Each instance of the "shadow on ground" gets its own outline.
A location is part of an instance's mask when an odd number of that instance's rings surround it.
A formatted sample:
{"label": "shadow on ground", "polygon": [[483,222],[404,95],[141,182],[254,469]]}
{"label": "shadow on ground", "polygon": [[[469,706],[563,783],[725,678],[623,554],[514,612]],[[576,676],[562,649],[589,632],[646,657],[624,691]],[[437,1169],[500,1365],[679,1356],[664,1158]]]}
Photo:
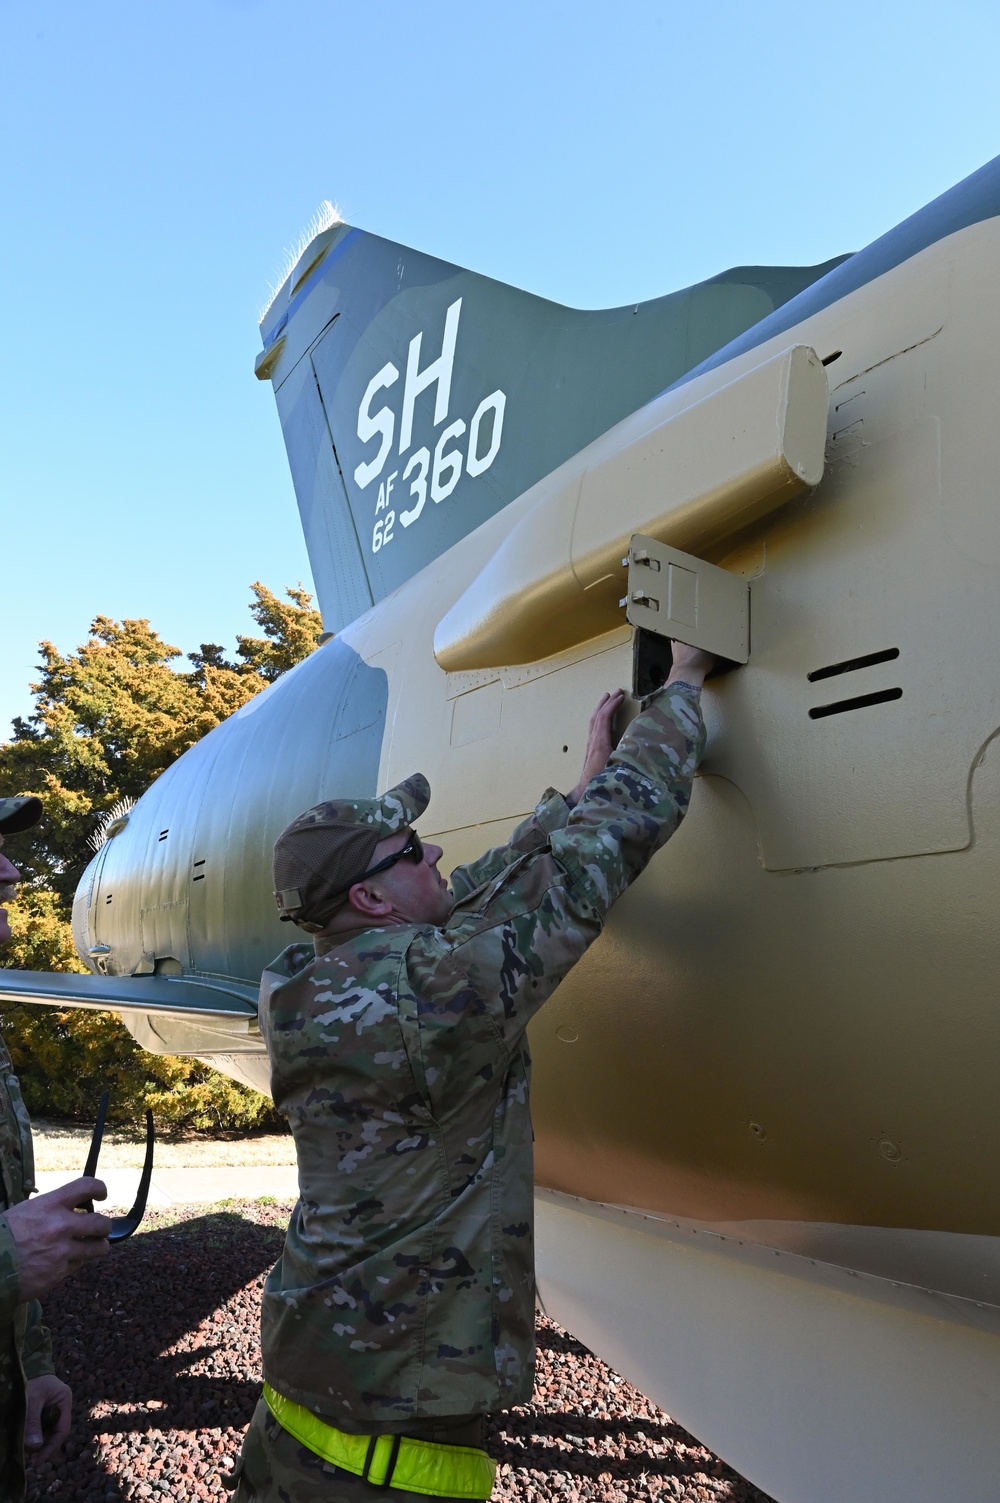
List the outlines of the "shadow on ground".
{"label": "shadow on ground", "polygon": [[[108,1257],[81,1270],[45,1301],[45,1319],[52,1332],[57,1371],[73,1388],[75,1423],[61,1459],[40,1468],[29,1480],[29,1503],[107,1503],[128,1497],[120,1478],[150,1479],[150,1496],[167,1495],[166,1478],[171,1478],[169,1496],[213,1496],[260,1394],[260,1364],[257,1325],[261,1280],[281,1250],[283,1230],[224,1210],[149,1230],[114,1248]],[[201,1465],[181,1457],[200,1436]],[[186,1465],[178,1493],[178,1468]]]}
{"label": "shadow on ground", "polygon": [[[162,1497],[184,1503],[230,1498],[224,1485],[260,1391],[259,1308],[262,1280],[281,1250],[288,1207],[241,1201],[207,1214],[161,1212],[150,1215],[147,1229],[76,1275],[49,1298],[44,1309],[53,1337],[57,1371],[74,1389],[75,1424],[61,1458],[38,1469],[29,1482],[28,1503],[157,1503]],[[571,1503],[690,1500],[726,1503],[770,1503],[562,1329],[541,1317],[538,1324],[538,1373],[533,1404],[495,1417],[489,1425],[489,1449],[499,1463],[495,1503],[558,1499]]]}
{"label": "shadow on ground", "polygon": [[537,1324],[537,1373],[533,1404],[497,1416],[489,1422],[488,1445],[500,1469],[494,1499],[521,1498],[528,1489],[537,1497],[580,1499],[718,1499],[728,1503],[774,1503],[612,1371],[569,1333],[542,1317]]}

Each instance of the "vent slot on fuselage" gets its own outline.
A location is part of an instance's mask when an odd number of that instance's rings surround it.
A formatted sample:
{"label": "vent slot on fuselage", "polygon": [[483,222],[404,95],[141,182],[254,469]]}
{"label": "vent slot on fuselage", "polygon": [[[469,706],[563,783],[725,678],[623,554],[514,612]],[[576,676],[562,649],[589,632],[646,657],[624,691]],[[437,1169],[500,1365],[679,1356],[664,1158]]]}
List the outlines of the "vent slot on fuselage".
{"label": "vent slot on fuselage", "polygon": [[808,713],[810,719],[818,719],[900,699],[903,693],[902,689],[897,687],[835,702],[827,705],[811,708]]}
{"label": "vent slot on fuselage", "polygon": [[821,668],[810,672],[807,676],[808,682],[815,682],[899,658],[899,649],[893,648],[883,650]]}

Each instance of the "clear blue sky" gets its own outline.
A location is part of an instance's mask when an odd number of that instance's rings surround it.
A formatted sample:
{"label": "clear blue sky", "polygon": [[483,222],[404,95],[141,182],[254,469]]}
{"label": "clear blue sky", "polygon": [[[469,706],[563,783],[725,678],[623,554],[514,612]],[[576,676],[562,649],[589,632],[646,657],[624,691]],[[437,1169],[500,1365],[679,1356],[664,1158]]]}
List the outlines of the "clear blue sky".
{"label": "clear blue sky", "polygon": [[257,317],[271,276],[322,198],[332,197],[350,222],[571,305],[608,306],[656,296],[740,263],[810,264],[866,243],[1000,151],[1000,7],[971,0],[877,0],[849,9],[782,0],[744,4],[505,0],[491,6],[450,0],[87,0],[0,0],[4,88],[0,165],[5,300],[0,378],[0,506],[5,612],[0,681],[0,737],[13,714],[26,712],[40,637],[67,651],[84,639],[93,615],[144,616],[184,651],[250,629],[248,584],[258,576],[275,589],[310,578],[270,387],[253,379]]}

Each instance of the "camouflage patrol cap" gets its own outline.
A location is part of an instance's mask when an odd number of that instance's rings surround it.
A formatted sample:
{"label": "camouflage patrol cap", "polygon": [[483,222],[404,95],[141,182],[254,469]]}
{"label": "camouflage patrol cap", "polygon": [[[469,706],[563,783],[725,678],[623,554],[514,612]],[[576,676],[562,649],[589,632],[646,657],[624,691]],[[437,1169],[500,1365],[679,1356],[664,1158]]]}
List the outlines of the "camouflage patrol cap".
{"label": "camouflage patrol cap", "polygon": [[0,834],[18,833],[35,825],[41,817],[43,810],[42,800],[36,796],[18,796],[16,797],[0,798]]}
{"label": "camouflage patrol cap", "polygon": [[425,811],[430,799],[430,787],[423,774],[416,774],[375,799],[325,801],[303,812],[284,829],[275,843],[273,864],[274,896],[282,921],[291,920],[310,932],[318,932],[345,900],[348,890],[371,867],[377,843],[409,827]]}

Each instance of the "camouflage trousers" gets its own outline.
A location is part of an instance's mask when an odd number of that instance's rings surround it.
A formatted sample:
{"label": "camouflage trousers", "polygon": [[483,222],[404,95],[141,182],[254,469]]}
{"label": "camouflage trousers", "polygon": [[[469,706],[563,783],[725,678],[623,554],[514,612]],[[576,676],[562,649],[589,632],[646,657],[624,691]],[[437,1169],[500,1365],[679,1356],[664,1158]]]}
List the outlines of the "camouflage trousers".
{"label": "camouflage trousers", "polygon": [[[390,1487],[372,1485],[354,1474],[325,1461],[290,1435],[273,1417],[261,1398],[251,1420],[230,1486],[233,1490],[233,1503],[461,1503],[461,1500],[443,1499]],[[482,1444],[463,1435],[462,1444]]]}

